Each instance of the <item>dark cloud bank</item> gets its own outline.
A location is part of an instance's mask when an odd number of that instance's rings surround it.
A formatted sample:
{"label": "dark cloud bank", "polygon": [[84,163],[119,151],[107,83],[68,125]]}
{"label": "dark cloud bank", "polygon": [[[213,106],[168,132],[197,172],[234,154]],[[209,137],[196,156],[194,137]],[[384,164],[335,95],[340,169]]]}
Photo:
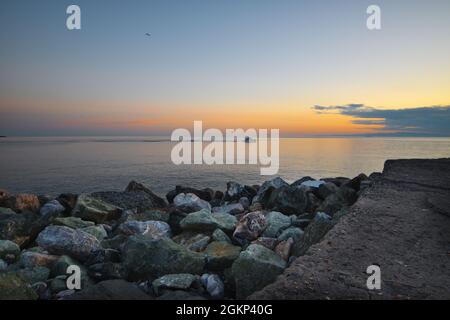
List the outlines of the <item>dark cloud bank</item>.
{"label": "dark cloud bank", "polygon": [[387,110],[370,107],[363,104],[347,104],[349,105],[325,106],[316,105],[312,108],[319,114],[339,114],[351,117],[354,124],[371,126],[372,125],[383,125],[375,135],[436,136],[450,136],[450,105],[444,106],[438,106],[420,107],[405,109],[393,109]]}

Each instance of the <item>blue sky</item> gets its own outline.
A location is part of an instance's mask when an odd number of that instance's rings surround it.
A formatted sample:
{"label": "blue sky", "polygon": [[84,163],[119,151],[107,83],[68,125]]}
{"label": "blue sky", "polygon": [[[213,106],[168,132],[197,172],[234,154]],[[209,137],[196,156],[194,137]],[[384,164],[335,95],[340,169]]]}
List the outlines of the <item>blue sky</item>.
{"label": "blue sky", "polygon": [[[229,126],[235,123],[236,115],[242,115],[242,123],[250,126],[277,127],[290,134],[355,133],[373,130],[343,116],[333,121],[317,115],[310,109],[315,105],[338,105],[357,103],[381,109],[397,109],[450,104],[450,42],[450,1],[349,1],[252,0],[118,1],[38,1],[8,0],[0,2],[0,73],[0,124],[7,135],[119,134],[160,134],[203,117],[213,126]],[[82,9],[82,31],[68,31],[65,26],[66,6],[77,3]],[[377,3],[382,8],[382,30],[371,32],[365,26],[367,5]],[[307,125],[316,121],[317,130]],[[145,36],[146,31],[152,34],[150,38]]]}

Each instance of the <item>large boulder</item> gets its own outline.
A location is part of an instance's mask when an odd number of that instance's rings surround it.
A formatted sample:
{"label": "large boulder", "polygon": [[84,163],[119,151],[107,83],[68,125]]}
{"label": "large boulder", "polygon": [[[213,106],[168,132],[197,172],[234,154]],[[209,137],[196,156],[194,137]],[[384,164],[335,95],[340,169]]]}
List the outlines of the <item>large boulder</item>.
{"label": "large boulder", "polygon": [[128,186],[125,191],[121,192],[116,191],[112,191],[98,192],[92,193],[92,196],[100,199],[124,210],[129,210],[133,209],[138,211],[136,212],[142,212],[150,209],[161,208],[166,208],[167,204],[165,200],[155,194],[149,189],[143,185],[132,181]]}
{"label": "large boulder", "polygon": [[173,241],[181,245],[190,251],[199,252],[203,251],[207,246],[209,243],[211,239],[211,237],[207,235],[201,233],[197,233],[190,231],[186,231],[179,234],[172,238]]}
{"label": "large boulder", "polygon": [[20,258],[20,264],[22,267],[29,268],[40,266],[51,268],[54,264],[59,258],[59,256],[47,254],[46,253],[31,251],[25,251],[25,250],[21,253]]}
{"label": "large boulder", "polygon": [[266,221],[267,225],[262,235],[262,236],[275,238],[279,236],[283,230],[287,229],[291,224],[291,218],[279,212],[275,211],[270,211],[266,216]]}
{"label": "large boulder", "polygon": [[128,278],[133,281],[140,280],[155,279],[166,274],[187,273],[200,275],[204,269],[205,263],[205,255],[189,251],[182,246],[169,239],[164,238],[158,239],[153,239],[143,236],[130,236],[124,246],[123,253],[124,265],[128,271]]}
{"label": "large boulder", "polygon": [[256,212],[251,212],[245,215],[239,222],[233,234],[233,238],[242,244],[246,244],[250,241],[257,239],[263,232],[267,225],[266,218],[261,211],[254,211]]}
{"label": "large boulder", "polygon": [[177,209],[187,213],[194,212],[204,209],[211,211],[211,205],[206,201],[199,198],[199,197],[192,193],[179,193],[173,200],[173,202]]}
{"label": "large boulder", "polygon": [[0,300],[34,300],[38,299],[38,296],[31,287],[24,279],[14,272],[0,274]]}
{"label": "large boulder", "polygon": [[36,240],[39,246],[45,249],[50,253],[58,255],[68,255],[81,261],[87,260],[94,251],[101,249],[100,242],[92,235],[78,229],[73,229],[63,226],[48,226],[40,233]]}
{"label": "large boulder", "polygon": [[127,221],[121,224],[118,228],[119,232],[127,236],[132,235],[143,235],[150,238],[157,239],[165,237],[171,237],[171,231],[170,227],[167,223],[160,221],[140,221],[130,220],[132,221]]}
{"label": "large boulder", "polygon": [[28,194],[19,194],[13,195],[6,196],[0,200],[0,207],[4,207],[9,208],[16,212],[20,212],[29,211],[35,213],[39,211],[40,205],[39,199],[36,195]]}
{"label": "large boulder", "polygon": [[126,220],[149,221],[158,221],[169,222],[170,218],[170,213],[168,209],[166,208],[157,208],[153,209],[148,209],[144,211],[140,212],[136,212],[132,210],[125,210],[123,218]]}
{"label": "large boulder", "polygon": [[223,213],[212,213],[207,210],[202,210],[195,212],[191,213],[185,218],[180,222],[180,226],[183,230],[202,231],[213,231],[218,228],[229,232],[233,231],[237,223],[237,219],[233,216],[229,214]]}
{"label": "large boulder", "polygon": [[208,188],[202,189],[197,189],[189,187],[179,186],[179,185],[175,187],[175,189],[166,194],[166,199],[167,199],[169,203],[173,203],[174,198],[179,194],[182,193],[186,193],[184,194],[190,193],[194,194],[199,197],[199,198],[208,202],[212,200],[214,195],[214,191],[213,190]]}
{"label": "large boulder", "polygon": [[289,184],[281,178],[280,177],[276,177],[272,179],[263,183],[261,187],[259,189],[256,195],[253,199],[252,203],[256,203],[257,202],[265,204],[268,200],[273,190],[280,188],[284,186],[289,186]]}
{"label": "large boulder", "polygon": [[273,191],[266,205],[268,209],[281,212],[288,215],[295,214],[297,215],[303,213],[307,208],[308,204],[308,200],[307,193],[304,189],[296,187],[288,186],[283,186]]}
{"label": "large boulder", "polygon": [[84,220],[93,221],[96,223],[102,223],[120,218],[122,211],[119,207],[103,201],[100,199],[91,196],[85,195],[79,195],[76,206],[72,213],[73,216],[78,217]]}
{"label": "large boulder", "polygon": [[220,242],[214,241],[209,244],[205,251],[204,251],[207,257],[207,264],[206,266],[208,270],[223,270],[231,266],[234,261],[238,258],[241,251],[241,247],[235,246],[227,242]]}
{"label": "large boulder", "polygon": [[279,256],[272,251],[263,246],[256,244],[251,244],[246,250],[241,252],[239,258],[233,263],[231,272],[234,279],[237,299],[244,299],[254,292],[261,289],[267,285],[275,281],[276,277],[281,274],[286,266],[286,262]]}

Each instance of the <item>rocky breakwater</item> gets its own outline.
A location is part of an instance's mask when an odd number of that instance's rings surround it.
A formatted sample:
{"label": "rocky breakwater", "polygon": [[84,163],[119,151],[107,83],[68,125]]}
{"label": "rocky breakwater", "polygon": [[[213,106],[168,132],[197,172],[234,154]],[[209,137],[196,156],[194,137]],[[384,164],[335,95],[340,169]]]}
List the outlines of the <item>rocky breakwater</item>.
{"label": "rocky breakwater", "polygon": [[[362,174],[354,178],[331,178],[319,180],[305,177],[290,184],[278,177],[259,185],[248,186],[228,181],[225,191],[178,186],[163,199],[143,185],[132,181],[123,192],[98,192],[91,194],[62,194],[56,198],[24,194],[12,195],[5,191],[0,191],[0,299],[202,299],[245,298],[273,282],[296,257],[304,254],[312,244],[317,243],[357,199],[362,190],[371,184],[371,179]],[[81,290],[67,288],[67,279],[72,275],[66,271],[71,264],[80,267]]]}

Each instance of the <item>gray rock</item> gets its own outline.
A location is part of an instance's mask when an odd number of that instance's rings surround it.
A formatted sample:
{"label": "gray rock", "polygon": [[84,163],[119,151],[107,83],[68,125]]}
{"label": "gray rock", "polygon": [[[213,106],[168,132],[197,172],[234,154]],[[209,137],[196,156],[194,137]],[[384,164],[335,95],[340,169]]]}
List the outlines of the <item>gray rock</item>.
{"label": "gray rock", "polygon": [[7,262],[1,259],[0,260],[0,273],[5,272],[7,270],[8,266]]}
{"label": "gray rock", "polygon": [[40,209],[40,211],[39,211],[41,216],[50,216],[54,217],[59,215],[65,212],[65,207],[61,205],[59,201],[55,200],[51,200],[43,205]]}
{"label": "gray rock", "polygon": [[199,211],[191,213],[185,218],[180,222],[180,226],[183,230],[204,231],[212,231],[218,228],[227,231],[233,231],[237,223],[237,219],[233,216],[229,214],[221,213],[210,213],[210,211],[204,209]]}
{"label": "gray rock", "polygon": [[65,299],[74,300],[150,300],[153,298],[146,294],[133,283],[127,282],[123,280],[118,279],[116,280],[108,280],[100,282],[95,285],[91,286],[80,291],[69,295],[64,297]]}
{"label": "gray rock", "polygon": [[330,195],[335,193],[340,189],[334,183],[330,182],[326,182],[326,183],[320,185],[315,194],[323,200],[325,199]]}
{"label": "gray rock", "polygon": [[268,201],[273,190],[280,188],[284,186],[289,186],[289,184],[279,177],[276,177],[271,180],[264,182],[260,188],[259,189],[255,197],[253,198],[252,203],[260,202],[260,203],[264,204]]}
{"label": "gray rock", "polygon": [[211,207],[209,203],[206,201],[201,199],[197,196],[194,194],[190,193],[186,194],[184,193],[180,193],[175,197],[173,202],[177,209],[181,210],[181,211],[190,213],[191,212],[195,212],[204,209],[211,211]]}
{"label": "gray rock", "polygon": [[157,239],[165,237],[171,237],[171,230],[170,226],[166,223],[161,221],[126,221],[119,226],[118,229],[121,233],[128,236],[131,235],[143,235],[150,238]]}
{"label": "gray rock", "polygon": [[298,187],[300,186],[304,183],[302,182],[311,181],[315,181],[315,179],[309,176],[304,176],[306,177],[302,177],[302,178],[297,180],[290,185],[293,186]]}
{"label": "gray rock", "polygon": [[304,186],[312,188],[319,188],[320,186],[326,182],[319,180],[309,180],[301,183],[301,186]]}
{"label": "gray rock", "polygon": [[241,203],[234,203],[233,204],[229,204],[223,205],[219,207],[215,207],[211,210],[214,212],[218,212],[225,213],[233,215],[239,214],[244,212],[245,210]]}
{"label": "gray rock", "polygon": [[185,290],[189,289],[192,285],[198,278],[198,276],[190,274],[185,273],[181,274],[168,274],[161,277],[153,281],[152,285],[154,292],[157,296],[161,295],[163,289],[180,290]]}
{"label": "gray rock", "polygon": [[306,210],[308,205],[308,201],[307,192],[300,188],[289,186],[285,186],[277,189],[273,191],[266,206],[271,210],[278,211],[287,215],[295,214],[297,215],[302,213]]}
{"label": "gray rock", "polygon": [[278,241],[284,241],[290,239],[288,238],[292,238],[295,241],[293,242],[297,241],[303,236],[304,232],[303,230],[297,227],[290,227],[288,228],[282,232],[278,238]]}
{"label": "gray rock", "polygon": [[40,282],[46,282],[50,274],[50,270],[48,268],[41,266],[36,266],[36,267],[21,269],[15,272],[29,284],[34,284]]}
{"label": "gray rock", "polygon": [[261,245],[271,250],[274,250],[278,242],[277,238],[261,237],[260,237],[253,241],[252,240],[252,244],[256,244]]}
{"label": "gray rock", "polygon": [[170,216],[168,209],[160,209],[154,208],[156,209],[148,209],[142,212],[135,212],[132,210],[127,210],[126,220],[148,221],[158,221],[169,222]]}
{"label": "gray rock", "polygon": [[231,243],[231,239],[229,238],[227,234],[220,229],[216,229],[212,234],[212,240],[217,241],[226,242]]}
{"label": "gray rock", "polygon": [[43,266],[49,268],[51,268],[54,264],[59,258],[59,256],[46,254],[44,253],[28,251],[23,251],[20,256],[20,265],[25,268],[30,268],[38,266]]}
{"label": "gray rock", "polygon": [[176,187],[176,188],[168,193],[166,195],[166,199],[167,199],[169,203],[173,203],[174,198],[179,194],[182,193],[186,193],[184,194],[190,193],[194,194],[199,197],[199,198],[208,202],[210,202],[213,198],[214,192],[213,190],[208,188],[204,189],[197,189],[189,187],[177,186]]}
{"label": "gray rock", "polygon": [[36,232],[39,232],[40,228],[38,221],[39,216],[33,213],[28,212],[24,212],[20,214],[12,213],[10,209],[1,211],[4,213],[0,213],[0,239],[14,241],[17,245],[21,246],[26,244],[34,238]]}
{"label": "gray rock", "polygon": [[78,217],[84,220],[93,221],[96,223],[102,223],[120,218],[122,211],[122,209],[116,206],[103,201],[100,199],[91,196],[85,195],[80,195],[77,200],[77,203],[72,213],[73,216]]}
{"label": "gray rock", "polygon": [[20,247],[15,243],[9,240],[0,240],[0,259],[2,259],[11,263],[15,262],[20,254]]}
{"label": "gray rock", "polygon": [[284,240],[278,243],[274,250],[276,254],[280,256],[283,260],[288,261],[290,256],[291,250],[294,243],[294,240],[291,238],[286,239],[288,240]]}
{"label": "gray rock", "polygon": [[251,204],[249,199],[246,197],[241,197],[239,200],[239,202],[245,210],[248,210]]}
{"label": "gray rock", "polygon": [[68,255],[81,261],[86,261],[94,251],[102,249],[101,248],[99,241],[92,235],[77,229],[76,230],[62,226],[49,226],[41,232],[36,240],[39,246],[53,254],[60,255]]}
{"label": "gray rock", "polygon": [[201,281],[206,290],[210,295],[213,299],[223,299],[224,295],[224,284],[219,276],[215,274],[203,274],[201,277]]}
{"label": "gray rock", "polygon": [[274,211],[270,211],[266,216],[266,221],[267,225],[262,235],[262,236],[267,237],[275,238],[279,236],[283,230],[287,229],[291,224],[291,218],[279,212]]}
{"label": "gray rock", "polygon": [[238,259],[233,263],[231,272],[235,282],[236,292],[236,299],[244,299],[254,292],[261,289],[267,285],[275,281],[276,277],[281,274],[286,266],[286,262],[280,257],[272,251],[260,245],[252,244],[244,251],[242,251]]}
{"label": "gray rock", "polygon": [[39,199],[36,195],[28,194],[17,194],[15,195],[10,195],[0,198],[0,207],[4,207],[12,209],[15,212],[26,212],[26,211],[35,213],[39,211],[40,205]]}
{"label": "gray rock", "polygon": [[203,251],[207,246],[209,243],[211,239],[211,237],[207,235],[199,233],[199,234],[190,231],[186,231],[172,238],[173,241],[181,245],[190,251],[199,252]]}
{"label": "gray rock", "polygon": [[128,269],[128,278],[131,280],[141,280],[155,278],[168,274],[184,273],[197,274],[201,274],[205,265],[205,255],[189,251],[182,246],[169,239],[162,238],[154,240],[144,236],[130,236],[127,241],[123,251],[124,266]]}

